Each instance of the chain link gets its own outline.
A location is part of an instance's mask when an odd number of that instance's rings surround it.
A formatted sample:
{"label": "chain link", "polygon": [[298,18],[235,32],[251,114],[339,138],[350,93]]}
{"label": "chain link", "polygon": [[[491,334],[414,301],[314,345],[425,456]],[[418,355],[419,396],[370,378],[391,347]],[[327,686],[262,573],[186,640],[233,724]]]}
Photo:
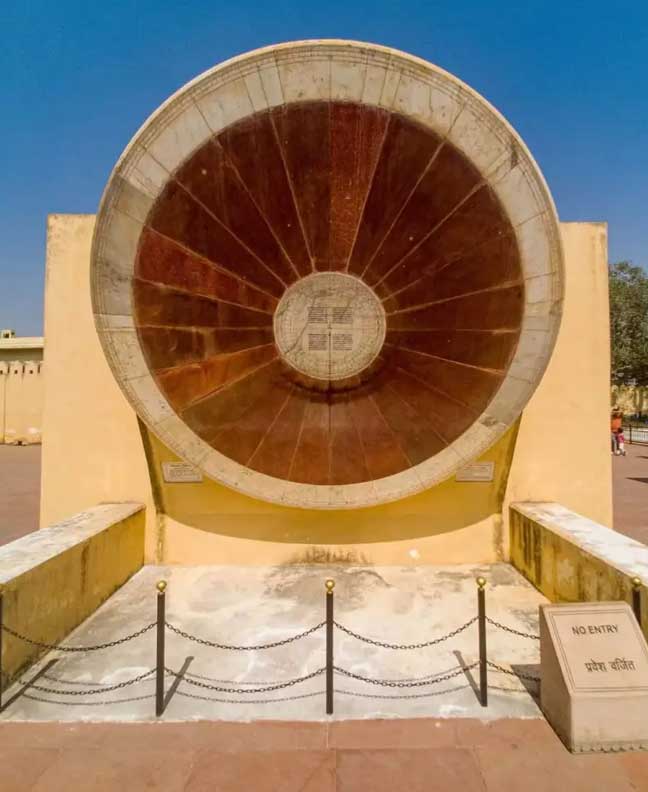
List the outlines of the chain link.
{"label": "chain link", "polygon": [[454,630],[444,635],[429,641],[413,644],[393,644],[372,639],[354,632],[334,620],[334,624],[338,629],[356,639],[372,645],[384,648],[399,650],[414,650],[429,647],[438,644],[456,636],[462,632],[477,621],[478,617],[475,616],[467,622]]}
{"label": "chain link", "polygon": [[165,670],[173,676],[191,685],[205,689],[223,693],[250,694],[270,692],[290,687],[297,684],[311,679],[323,673],[326,669],[322,667],[311,673],[304,676],[292,679],[284,682],[256,688],[232,688],[213,685],[195,680],[173,671],[167,667]]}
{"label": "chain link", "polygon": [[486,617],[486,621],[492,625],[499,629],[521,637],[527,638],[535,640],[540,640],[540,636],[538,635],[517,630],[494,620],[489,617]]}
{"label": "chain link", "polygon": [[420,681],[384,680],[376,679],[356,674],[340,667],[334,666],[334,670],[341,675],[367,683],[385,687],[396,688],[411,688],[428,686],[446,681],[465,673],[478,665],[478,662],[474,662],[428,681]]}
{"label": "chain link", "polygon": [[487,661],[487,665],[492,668],[502,673],[519,678],[535,682],[539,684],[542,678],[520,672],[516,672],[510,669],[506,669],[506,668],[496,663],[491,661]]}
{"label": "chain link", "polygon": [[19,679],[19,683],[29,690],[34,690],[45,693],[60,695],[74,696],[97,695],[127,687],[145,679],[151,676],[156,670],[152,669],[134,678],[112,685],[108,685],[100,688],[75,690],[69,690],[53,688],[42,686],[35,683],[24,682]]}
{"label": "chain link", "polygon": [[285,645],[301,639],[315,632],[324,626],[327,622],[323,621],[318,624],[303,632],[288,638],[264,644],[242,646],[223,644],[204,639],[186,632],[176,627],[168,622],[165,622],[166,627],[176,634],[184,638],[205,646],[226,650],[245,651],[251,651],[269,649]]}
{"label": "chain link", "polygon": [[100,650],[120,645],[140,636],[152,629],[157,624],[154,622],[131,634],[112,641],[101,644],[90,646],[76,647],[64,646],[56,644],[51,644],[34,640],[13,630],[4,624],[1,629],[16,638],[35,646],[46,649],[72,653],[77,652],[86,652]]}

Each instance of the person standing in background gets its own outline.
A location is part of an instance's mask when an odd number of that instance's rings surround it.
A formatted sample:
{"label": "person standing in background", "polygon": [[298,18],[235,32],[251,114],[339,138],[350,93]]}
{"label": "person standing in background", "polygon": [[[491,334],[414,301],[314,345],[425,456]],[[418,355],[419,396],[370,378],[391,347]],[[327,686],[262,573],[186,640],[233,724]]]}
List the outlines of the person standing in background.
{"label": "person standing in background", "polygon": [[612,408],[611,419],[611,450],[613,454],[618,454],[619,450],[618,436],[618,432],[622,431],[623,413],[617,405]]}

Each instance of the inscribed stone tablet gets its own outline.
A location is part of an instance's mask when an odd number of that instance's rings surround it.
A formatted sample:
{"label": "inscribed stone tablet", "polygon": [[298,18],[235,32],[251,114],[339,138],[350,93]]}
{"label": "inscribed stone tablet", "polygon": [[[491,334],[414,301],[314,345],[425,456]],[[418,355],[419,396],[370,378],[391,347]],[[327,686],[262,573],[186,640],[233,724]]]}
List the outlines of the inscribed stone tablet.
{"label": "inscribed stone tablet", "polygon": [[493,480],[495,462],[482,462],[480,463],[474,463],[459,470],[456,474],[456,481],[461,482],[489,482]]}
{"label": "inscribed stone tablet", "polygon": [[162,462],[164,481],[170,483],[197,483],[202,482],[203,478],[202,473],[196,468],[188,463],[180,462]]}
{"label": "inscribed stone tablet", "polygon": [[541,661],[542,674],[541,705],[544,713],[558,734],[572,750],[612,750],[648,746],[648,649],[645,639],[629,605],[623,602],[541,605],[540,614]]}

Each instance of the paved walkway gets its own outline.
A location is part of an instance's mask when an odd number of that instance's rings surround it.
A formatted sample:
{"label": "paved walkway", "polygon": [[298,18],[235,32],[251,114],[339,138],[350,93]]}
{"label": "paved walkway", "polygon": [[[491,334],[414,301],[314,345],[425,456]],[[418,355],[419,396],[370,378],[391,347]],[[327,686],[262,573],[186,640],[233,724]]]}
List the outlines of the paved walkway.
{"label": "paved walkway", "polygon": [[614,529],[648,545],[648,445],[626,444],[627,455],[623,457],[615,457],[613,459]]}
{"label": "paved walkway", "polygon": [[322,723],[261,723],[239,724],[206,722],[177,724],[0,724],[0,789],[4,792],[91,790],[95,792],[137,792],[148,789],[163,792],[331,792],[399,792],[555,792],[556,788],[577,792],[646,792],[648,788],[648,753],[570,755],[543,720],[502,720],[486,723],[474,719],[416,720]]}
{"label": "paved walkway", "polygon": [[0,444],[0,544],[5,544],[39,528],[41,445],[23,446],[16,446]]}

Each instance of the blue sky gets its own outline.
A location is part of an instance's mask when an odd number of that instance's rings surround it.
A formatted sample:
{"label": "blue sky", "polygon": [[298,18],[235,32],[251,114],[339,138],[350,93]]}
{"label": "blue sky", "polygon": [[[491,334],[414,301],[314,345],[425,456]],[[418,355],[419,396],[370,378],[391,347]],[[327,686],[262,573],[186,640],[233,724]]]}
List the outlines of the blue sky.
{"label": "blue sky", "polygon": [[493,103],[521,133],[544,172],[563,220],[607,220],[610,228],[610,260],[628,259],[648,267],[648,3],[597,1],[469,2],[330,0],[318,4],[285,0],[221,2],[153,0],[96,2],[5,0],[0,11],[0,84],[3,99],[0,132],[0,327],[14,327],[19,334],[38,334],[41,330],[47,213],[94,213],[114,161],[142,122],[169,95],[194,76],[229,56],[260,46],[291,39],[341,37],[382,43],[420,55],[461,77]]}

